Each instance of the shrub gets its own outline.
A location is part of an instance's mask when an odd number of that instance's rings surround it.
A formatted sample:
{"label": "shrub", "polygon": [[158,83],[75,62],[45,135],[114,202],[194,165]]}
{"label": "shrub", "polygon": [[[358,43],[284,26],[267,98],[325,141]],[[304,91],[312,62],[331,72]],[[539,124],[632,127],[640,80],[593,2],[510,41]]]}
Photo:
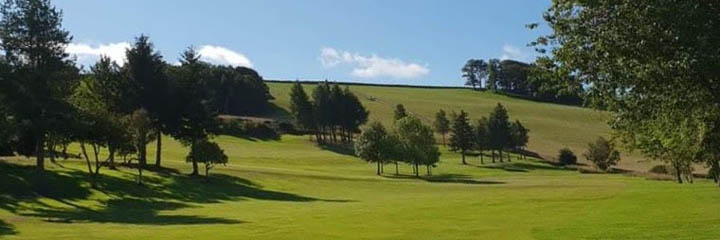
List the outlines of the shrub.
{"label": "shrub", "polygon": [[661,174],[667,174],[671,172],[668,170],[667,166],[663,165],[657,165],[653,167],[649,170],[650,173]]}
{"label": "shrub", "polygon": [[258,122],[246,121],[239,121],[236,120],[223,123],[219,130],[221,134],[233,136],[238,137],[253,138],[266,139],[279,139],[280,135],[275,129],[270,126],[270,123],[262,123]]}
{"label": "shrub", "polygon": [[617,164],[620,160],[620,154],[615,148],[614,144],[602,137],[599,137],[596,141],[588,144],[588,150],[584,155],[589,161],[594,163],[596,167],[604,171]]}
{"label": "shrub", "polygon": [[577,162],[577,157],[568,147],[561,149],[559,152],[558,160],[561,165],[575,165]]}

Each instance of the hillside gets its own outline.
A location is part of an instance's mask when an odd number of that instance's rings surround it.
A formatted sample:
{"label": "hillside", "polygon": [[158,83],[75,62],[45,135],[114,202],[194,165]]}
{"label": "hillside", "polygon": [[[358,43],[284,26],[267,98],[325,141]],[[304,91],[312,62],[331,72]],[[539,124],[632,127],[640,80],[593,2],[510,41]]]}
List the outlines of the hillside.
{"label": "hillside", "polygon": [[[430,88],[387,86],[351,85],[350,89],[355,92],[366,107],[370,112],[370,119],[381,121],[388,127],[392,122],[394,108],[398,104],[403,104],[408,110],[429,124],[434,120],[434,115],[440,108],[448,112],[465,110],[473,121],[487,115],[497,103],[503,104],[508,110],[511,120],[518,119],[531,130],[528,149],[539,154],[543,159],[551,160],[555,158],[559,150],[564,147],[569,147],[579,156],[585,151],[587,144],[600,136],[609,137],[610,130],[606,122],[609,118],[609,113],[573,106],[533,101],[496,94],[486,91],[475,91],[470,89],[456,88]],[[290,83],[268,82],[271,93],[276,99],[272,101],[286,112],[289,108],[289,101]],[[656,163],[648,162],[636,154],[630,154],[622,151],[622,160],[619,165],[620,168],[638,171],[646,171]],[[314,84],[304,84],[305,89],[309,94],[315,86]]]}

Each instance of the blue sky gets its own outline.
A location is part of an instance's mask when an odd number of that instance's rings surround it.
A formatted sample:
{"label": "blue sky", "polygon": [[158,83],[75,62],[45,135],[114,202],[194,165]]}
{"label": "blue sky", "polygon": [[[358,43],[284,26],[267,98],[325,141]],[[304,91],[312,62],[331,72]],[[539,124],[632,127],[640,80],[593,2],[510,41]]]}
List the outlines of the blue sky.
{"label": "blue sky", "polygon": [[542,22],[542,13],[550,4],[549,0],[461,1],[355,0],[330,1],[320,0],[292,1],[261,0],[243,1],[151,0],[100,1],[94,0],[55,0],[54,4],[64,11],[64,26],[75,37],[68,49],[84,65],[92,64],[101,53],[122,62],[124,49],[141,33],[148,35],[168,62],[176,62],[181,51],[191,45],[198,49],[206,61],[222,64],[251,66],[267,79],[325,79],[341,81],[422,85],[461,85],[460,68],[468,58],[509,58],[531,62],[536,54],[525,45],[548,30],[544,28],[532,31],[523,26],[528,23]]}

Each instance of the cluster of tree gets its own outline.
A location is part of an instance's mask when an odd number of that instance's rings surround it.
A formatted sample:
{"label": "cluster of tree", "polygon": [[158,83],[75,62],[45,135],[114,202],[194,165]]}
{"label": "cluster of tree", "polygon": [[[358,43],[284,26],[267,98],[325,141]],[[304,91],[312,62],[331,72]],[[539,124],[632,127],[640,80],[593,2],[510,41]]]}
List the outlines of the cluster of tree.
{"label": "cluster of tree", "polygon": [[539,37],[532,45],[542,52],[550,52],[546,58],[553,68],[548,68],[549,72],[556,75],[570,73],[574,77],[564,79],[572,85],[583,84],[591,87],[585,96],[597,107],[604,108],[615,113],[610,124],[619,140],[630,149],[638,150],[648,157],[666,162],[674,168],[678,182],[682,183],[682,175],[692,175],[692,164],[706,164],[716,182],[720,183],[720,101],[720,40],[720,3],[713,1],[638,0],[597,1],[556,0],[544,14],[544,18],[553,31],[550,35]]}
{"label": "cluster of tree", "polygon": [[[88,71],[82,72],[64,51],[71,38],[70,34],[61,27],[62,13],[52,6],[49,0],[7,0],[0,9],[0,47],[2,51],[0,59],[0,151],[5,154],[18,154],[36,157],[37,170],[43,171],[46,155],[54,162],[59,147],[63,153],[70,142],[79,142],[91,176],[97,176],[102,166],[115,167],[115,156],[137,155],[139,176],[147,165],[146,145],[155,140],[157,144],[155,165],[161,167],[162,134],[170,135],[192,149],[188,160],[193,163],[193,174],[198,175],[197,162],[206,163],[206,173],[213,164],[226,162],[227,158],[208,138],[217,132],[218,124],[216,116],[220,113],[248,114],[260,111],[270,96],[259,75],[251,69],[209,65],[200,61],[200,57],[192,47],[182,53],[179,66],[167,64],[146,36],[140,36],[126,53],[127,63],[122,67],[104,56]],[[107,149],[109,158],[101,161],[98,155],[103,149]]]}
{"label": "cluster of tree", "polygon": [[[483,151],[491,151],[492,162],[496,162],[496,151],[500,162],[503,162],[503,153],[507,152],[507,160],[510,161],[509,151],[514,151],[522,154],[529,139],[529,130],[522,125],[519,120],[510,123],[507,111],[499,102],[488,117],[484,117],[478,120],[475,124],[471,124],[467,113],[461,110],[459,114],[452,113],[452,122],[450,128],[450,145],[451,150],[460,152],[462,157],[462,163],[467,165],[466,156],[470,151],[478,151],[480,155],[481,164],[484,164]],[[442,118],[442,110],[437,114],[438,118],[435,123],[436,131],[442,133],[446,129],[448,120]]]}
{"label": "cluster of tree", "polygon": [[513,60],[508,60],[490,59],[487,61],[480,59],[472,59],[468,60],[461,70],[463,78],[467,79],[465,85],[470,86],[474,89],[480,89],[484,83],[484,88],[490,90],[528,97],[545,101],[555,102],[569,104],[581,104],[583,100],[584,89],[581,84],[568,84],[574,81],[565,81],[565,78],[571,78],[571,74],[557,74],[561,71],[552,71],[557,67],[545,58],[540,58],[534,63],[530,64]]}
{"label": "cluster of tree", "polygon": [[417,117],[411,116],[406,116],[396,120],[393,131],[388,131],[380,122],[374,122],[362,130],[355,143],[355,147],[356,155],[362,159],[377,165],[377,174],[380,175],[384,172],[384,165],[389,164],[395,164],[396,175],[399,174],[399,163],[405,163],[411,165],[415,176],[419,176],[420,166],[426,166],[427,175],[431,175],[431,168],[435,167],[439,160],[440,154],[439,149],[437,148],[433,132],[431,127],[424,124]]}
{"label": "cluster of tree", "polygon": [[312,92],[312,99],[306,94],[301,83],[297,80],[292,87],[290,95],[290,109],[293,117],[298,127],[314,133],[319,144],[323,144],[343,142],[346,143],[353,141],[354,135],[359,132],[361,125],[367,122],[369,113],[361,103],[357,96],[349,90],[347,86],[343,89],[337,84],[331,84],[327,81],[319,83]]}

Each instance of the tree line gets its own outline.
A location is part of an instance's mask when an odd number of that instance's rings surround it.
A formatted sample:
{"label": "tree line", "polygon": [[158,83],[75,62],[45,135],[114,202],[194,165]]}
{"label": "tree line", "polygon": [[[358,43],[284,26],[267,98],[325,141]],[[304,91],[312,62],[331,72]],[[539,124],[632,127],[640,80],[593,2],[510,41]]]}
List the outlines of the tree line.
{"label": "tree line", "polygon": [[[461,153],[462,164],[467,164],[466,157],[470,152],[475,151],[479,153],[481,164],[484,164],[484,151],[490,151],[491,159],[494,164],[497,158],[501,163],[506,159],[511,162],[510,151],[522,154],[529,140],[529,130],[518,119],[514,122],[509,121],[509,116],[504,106],[498,103],[489,116],[478,119],[475,123],[471,123],[468,114],[462,110],[457,114],[453,112],[451,115],[451,120],[447,120],[445,112],[441,110],[437,113],[434,125],[436,132],[444,136],[449,133],[450,137],[448,144],[451,150]],[[504,153],[508,154],[504,158]]]}
{"label": "tree line", "polygon": [[[198,163],[205,163],[206,174],[215,164],[228,162],[218,145],[209,138],[218,133],[219,123],[216,118],[220,114],[255,114],[265,111],[272,96],[258,73],[250,68],[213,65],[200,60],[200,56],[191,46],[181,54],[177,65],[167,63],[146,35],[140,35],[125,53],[126,63],[121,66],[105,56],[87,70],[81,70],[65,51],[72,38],[69,32],[62,28],[62,12],[51,5],[50,0],[6,0],[0,8],[0,49],[0,150],[0,154],[17,154],[36,157],[36,170],[43,172],[46,155],[53,162],[59,155],[65,157],[68,144],[75,142],[80,144],[82,157],[86,160],[89,173],[94,178],[104,166],[115,168],[117,157],[135,156],[139,177],[148,165],[146,145],[154,141],[158,144],[154,166],[161,167],[162,135],[170,135],[192,150],[186,159],[193,165],[193,175],[198,175]],[[99,160],[99,153],[107,148],[108,159]]]}
{"label": "tree line", "polygon": [[526,63],[519,61],[508,59],[504,60],[494,59],[489,59],[486,61],[482,59],[469,59],[461,69],[462,77],[466,80],[465,85],[477,90],[483,87],[488,90],[522,96],[538,100],[568,104],[578,105],[583,104],[584,89],[582,85],[578,83],[571,85],[567,83],[566,78],[572,78],[572,74],[560,74],[562,71],[554,71],[558,67],[545,59],[539,59],[532,63]]}
{"label": "tree line", "polygon": [[350,91],[349,87],[342,88],[337,84],[332,84],[327,81],[321,82],[313,89],[311,97],[306,93],[301,83],[297,80],[291,88],[290,97],[290,110],[297,126],[304,130],[314,134],[316,139],[319,144],[341,143],[349,143],[353,141],[355,134],[359,132],[360,126],[366,123],[368,119],[369,113],[354,93]]}

